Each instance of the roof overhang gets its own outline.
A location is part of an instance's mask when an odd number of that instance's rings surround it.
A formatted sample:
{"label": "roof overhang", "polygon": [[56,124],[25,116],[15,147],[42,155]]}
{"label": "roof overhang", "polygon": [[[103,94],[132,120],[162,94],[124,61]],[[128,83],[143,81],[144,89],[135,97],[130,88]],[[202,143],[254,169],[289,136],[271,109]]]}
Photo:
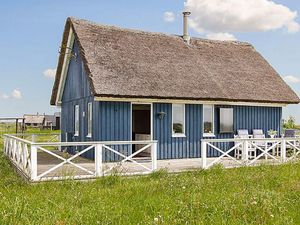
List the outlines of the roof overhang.
{"label": "roof overhang", "polygon": [[72,53],[74,42],[75,39],[74,32],[71,26],[69,28],[69,32],[66,46],[62,46],[62,49],[61,54],[63,54],[63,61],[62,68],[60,74],[56,74],[56,76],[60,77],[59,82],[59,84],[55,101],[55,105],[58,106],[62,105],[61,104],[63,92],[66,80],[68,70],[71,57],[70,56]]}
{"label": "roof overhang", "polygon": [[107,97],[95,97],[94,100],[97,101],[102,101],[123,102],[127,102],[148,103],[159,103],[190,104],[204,104],[223,105],[227,105],[248,106],[253,106],[274,107],[283,107],[287,106],[287,103],[279,103],[251,102],[235,101],[237,102],[231,101],[221,101],[199,100],[179,99],[168,99],[148,98],[127,98]]}

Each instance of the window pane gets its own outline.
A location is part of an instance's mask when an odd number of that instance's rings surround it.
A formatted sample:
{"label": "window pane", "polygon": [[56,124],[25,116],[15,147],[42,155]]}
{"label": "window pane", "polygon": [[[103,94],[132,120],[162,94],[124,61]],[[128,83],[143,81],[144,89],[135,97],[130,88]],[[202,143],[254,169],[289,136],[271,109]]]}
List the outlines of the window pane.
{"label": "window pane", "polygon": [[92,133],[92,103],[88,103],[88,135],[91,135]]}
{"label": "window pane", "polygon": [[77,104],[75,107],[75,135],[78,135],[79,133],[79,107]]}
{"label": "window pane", "polygon": [[204,105],[203,108],[203,113],[204,115],[203,114],[204,133],[213,133],[213,106],[211,105]]}
{"label": "window pane", "polygon": [[233,132],[233,109],[231,108],[220,108],[220,132],[224,133],[229,132]]}
{"label": "window pane", "polygon": [[183,134],[184,132],[184,104],[174,104],[172,105],[173,119],[173,133],[178,133]]}

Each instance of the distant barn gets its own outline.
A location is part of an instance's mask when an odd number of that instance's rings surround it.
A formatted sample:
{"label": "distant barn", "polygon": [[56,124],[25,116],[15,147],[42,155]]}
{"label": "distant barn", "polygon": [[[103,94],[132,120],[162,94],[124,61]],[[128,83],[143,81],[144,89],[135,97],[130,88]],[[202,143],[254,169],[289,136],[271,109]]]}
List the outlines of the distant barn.
{"label": "distant barn", "polygon": [[26,127],[38,128],[45,129],[59,130],[60,128],[60,113],[56,112],[58,113],[54,113],[54,115],[38,114],[25,114],[24,117],[24,122]]}

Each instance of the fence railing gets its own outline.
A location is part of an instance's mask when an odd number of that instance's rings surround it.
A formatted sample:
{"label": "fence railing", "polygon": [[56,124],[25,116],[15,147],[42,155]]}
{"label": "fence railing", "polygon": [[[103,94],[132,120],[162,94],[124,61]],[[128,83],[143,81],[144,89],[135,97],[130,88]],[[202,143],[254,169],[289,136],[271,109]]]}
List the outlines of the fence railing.
{"label": "fence railing", "polygon": [[[202,168],[206,169],[209,168],[217,163],[226,163],[225,167],[249,166],[269,162],[274,164],[278,163],[282,163],[290,161],[300,157],[300,137],[295,138],[260,138],[238,139],[202,139],[201,144],[201,152]],[[209,157],[214,150],[217,157]]]}
{"label": "fence railing", "polygon": [[[93,142],[52,142],[53,140],[45,142],[35,142],[24,139],[14,135],[4,135],[4,152],[19,171],[23,173],[26,177],[32,181],[55,180],[70,178],[75,179],[94,178],[116,173],[124,175],[145,174],[153,172],[157,169],[157,141],[115,141]],[[109,155],[114,155],[114,160],[108,162],[103,158]],[[85,157],[80,157],[86,154],[92,155],[93,160],[86,159]],[[136,157],[140,154],[147,151],[147,157]],[[132,152],[133,146],[139,146],[139,148]],[[119,151],[123,147],[128,151]]]}

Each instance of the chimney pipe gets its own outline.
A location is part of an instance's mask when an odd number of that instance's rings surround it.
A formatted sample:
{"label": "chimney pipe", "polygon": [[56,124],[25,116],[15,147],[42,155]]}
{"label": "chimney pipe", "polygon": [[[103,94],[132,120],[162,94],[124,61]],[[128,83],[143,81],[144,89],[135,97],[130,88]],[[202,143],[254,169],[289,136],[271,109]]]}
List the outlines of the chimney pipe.
{"label": "chimney pipe", "polygon": [[186,9],[183,13],[183,40],[189,44],[190,40],[190,37],[188,33],[188,17],[190,16],[191,12],[187,10]]}

